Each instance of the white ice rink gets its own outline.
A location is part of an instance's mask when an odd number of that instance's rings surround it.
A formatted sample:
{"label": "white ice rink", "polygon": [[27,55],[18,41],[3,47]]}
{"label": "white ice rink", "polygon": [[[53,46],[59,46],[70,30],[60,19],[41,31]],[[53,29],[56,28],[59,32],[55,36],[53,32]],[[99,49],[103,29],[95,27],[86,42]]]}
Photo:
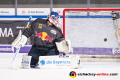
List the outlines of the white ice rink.
{"label": "white ice rink", "polygon": [[[4,54],[0,53],[0,80],[120,80],[120,60],[116,60],[118,59],[108,62],[104,62],[104,59],[102,62],[102,60],[98,62],[85,62],[87,61],[83,62],[81,60],[82,68],[80,69],[23,69],[13,70],[9,69],[10,65],[11,62],[14,56],[14,54],[8,53],[9,54],[5,53]],[[71,78],[69,75],[69,74],[71,71],[75,71],[77,73],[109,73],[107,74],[114,73],[118,73],[118,75],[116,76],[78,76],[78,74],[75,78]],[[22,55],[24,55],[20,53],[19,55],[18,53],[18,56],[16,60],[16,63],[15,63],[17,67],[21,67],[21,63]]]}

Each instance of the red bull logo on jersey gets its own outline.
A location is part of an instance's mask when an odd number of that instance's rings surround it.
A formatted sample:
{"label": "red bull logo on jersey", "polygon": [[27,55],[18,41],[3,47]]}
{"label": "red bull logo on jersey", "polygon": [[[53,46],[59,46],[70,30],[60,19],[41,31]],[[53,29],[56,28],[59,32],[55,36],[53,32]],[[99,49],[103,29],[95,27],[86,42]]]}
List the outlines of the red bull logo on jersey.
{"label": "red bull logo on jersey", "polygon": [[50,38],[48,34],[45,32],[37,33],[37,31],[35,31],[35,33],[36,35],[34,36],[39,36],[37,37],[41,38],[41,40],[45,41],[46,40],[52,42],[53,38]]}

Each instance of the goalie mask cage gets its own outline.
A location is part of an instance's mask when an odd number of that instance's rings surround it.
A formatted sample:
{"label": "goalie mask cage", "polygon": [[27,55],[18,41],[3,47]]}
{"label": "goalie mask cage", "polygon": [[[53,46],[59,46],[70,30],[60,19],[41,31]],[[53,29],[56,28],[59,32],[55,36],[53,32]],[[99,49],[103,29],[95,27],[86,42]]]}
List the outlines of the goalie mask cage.
{"label": "goalie mask cage", "polygon": [[[72,46],[74,51],[73,52],[74,54],[91,55],[106,55],[111,56],[109,55],[115,56],[115,55],[119,56],[120,54],[118,50],[118,44],[116,36],[116,29],[113,22],[112,15],[112,11],[119,12],[120,14],[120,8],[97,8],[99,9],[94,8],[90,9],[80,8],[76,9],[78,8],[73,9],[72,8],[68,9],[64,9],[63,12],[63,33],[65,37],[65,39],[70,39],[71,41]],[[118,31],[119,32],[120,23],[120,19],[117,19]]]}

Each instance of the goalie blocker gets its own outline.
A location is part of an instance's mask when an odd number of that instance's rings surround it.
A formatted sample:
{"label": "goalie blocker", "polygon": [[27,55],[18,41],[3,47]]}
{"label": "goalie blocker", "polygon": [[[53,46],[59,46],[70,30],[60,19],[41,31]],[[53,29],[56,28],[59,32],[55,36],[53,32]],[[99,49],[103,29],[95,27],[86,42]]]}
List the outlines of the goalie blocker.
{"label": "goalie blocker", "polygon": [[[38,65],[39,64],[38,68],[43,69],[76,69],[80,68],[80,61],[79,56],[76,56],[72,55],[74,56],[40,56],[39,59]],[[25,55],[23,55],[22,60],[22,67],[26,69],[30,69],[31,68],[30,65],[31,60],[31,56]]]}

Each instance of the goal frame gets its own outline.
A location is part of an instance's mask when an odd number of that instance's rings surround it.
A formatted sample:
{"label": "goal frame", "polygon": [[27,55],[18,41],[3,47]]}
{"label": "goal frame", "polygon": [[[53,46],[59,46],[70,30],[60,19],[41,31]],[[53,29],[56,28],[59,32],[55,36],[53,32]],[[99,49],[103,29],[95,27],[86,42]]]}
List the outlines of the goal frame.
{"label": "goal frame", "polygon": [[67,8],[63,10],[63,34],[65,38],[65,12],[68,11],[120,11],[120,8],[88,8],[90,9],[86,8]]}

